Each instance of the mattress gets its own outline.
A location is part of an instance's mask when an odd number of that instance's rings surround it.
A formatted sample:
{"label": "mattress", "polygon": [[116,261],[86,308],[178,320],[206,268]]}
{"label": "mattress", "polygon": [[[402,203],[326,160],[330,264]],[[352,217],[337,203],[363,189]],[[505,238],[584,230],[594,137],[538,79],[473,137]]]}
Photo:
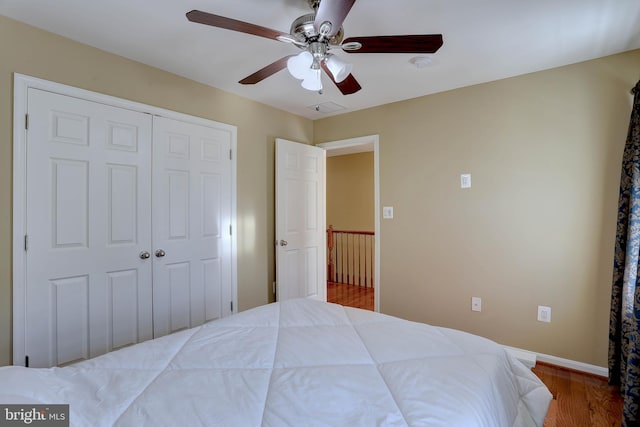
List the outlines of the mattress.
{"label": "mattress", "polygon": [[412,322],[373,312],[305,299],[298,299],[263,306],[191,329],[129,347],[67,367],[44,369],[13,367],[0,367],[0,403],[69,404],[71,426],[357,426],[476,426],[497,427],[542,426],[551,396],[544,384],[528,369],[496,343],[464,332]]}

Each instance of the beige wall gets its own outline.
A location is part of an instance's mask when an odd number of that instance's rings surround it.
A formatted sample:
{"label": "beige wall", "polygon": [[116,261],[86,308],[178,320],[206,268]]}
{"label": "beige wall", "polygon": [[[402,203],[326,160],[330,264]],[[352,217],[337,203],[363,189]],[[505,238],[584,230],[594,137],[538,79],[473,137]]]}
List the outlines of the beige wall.
{"label": "beige wall", "polygon": [[[607,363],[608,316],[621,156],[628,127],[632,99],[629,92],[640,76],[640,50],[610,57],[333,117],[314,122],[314,139],[316,143],[374,134],[380,135],[381,204],[394,206],[395,219],[381,222],[381,310],[389,314],[473,332],[508,345],[601,366]],[[552,323],[536,322],[538,304],[552,306]],[[460,173],[472,173],[472,189],[460,190]],[[484,310],[479,314],[470,310],[470,297],[481,296]]]}
{"label": "beige wall", "polygon": [[335,229],[344,230],[374,231],[374,160],[373,151],[355,154],[327,157],[326,168],[326,216],[327,226],[333,225]]}
{"label": "beige wall", "polygon": [[275,276],[272,243],[274,239],[274,138],[279,137],[308,143],[312,141],[313,123],[309,120],[158,70],[34,28],[0,16],[0,357],[0,365],[9,364],[11,357],[11,269],[12,143],[13,73],[16,72],[234,125],[238,127],[237,179],[238,249],[238,307],[242,310],[267,303],[272,297],[270,290]]}
{"label": "beige wall", "polygon": [[[381,204],[394,206],[395,219],[382,221],[381,308],[386,313],[474,332],[510,345],[606,367],[608,311],[620,161],[632,103],[629,91],[640,76],[640,50],[570,66],[397,103],[313,122],[0,17],[0,289],[0,365],[10,363],[11,277],[12,75],[13,71],[214,120],[238,126],[238,204],[239,306],[242,310],[271,301],[270,288],[275,275],[272,245],[274,239],[273,196],[274,137],[308,142],[323,142],[379,133],[380,137]],[[535,322],[537,304],[553,307],[551,324]],[[470,312],[470,296],[483,297],[483,313]],[[459,189],[459,174],[472,173],[473,188]]]}

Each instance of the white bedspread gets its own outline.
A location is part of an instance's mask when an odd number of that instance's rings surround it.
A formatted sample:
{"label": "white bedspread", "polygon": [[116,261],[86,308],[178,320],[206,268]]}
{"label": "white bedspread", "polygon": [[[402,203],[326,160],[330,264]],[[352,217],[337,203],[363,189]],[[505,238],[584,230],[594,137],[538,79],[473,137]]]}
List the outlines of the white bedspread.
{"label": "white bedspread", "polygon": [[540,380],[500,346],[486,339],[458,331],[411,322],[376,313],[309,300],[293,300],[264,306],[198,327],[124,349],[68,367],[45,369],[10,367],[0,368],[0,403],[69,403],[71,424],[77,426],[296,426],[465,426],[541,426],[552,396]]}

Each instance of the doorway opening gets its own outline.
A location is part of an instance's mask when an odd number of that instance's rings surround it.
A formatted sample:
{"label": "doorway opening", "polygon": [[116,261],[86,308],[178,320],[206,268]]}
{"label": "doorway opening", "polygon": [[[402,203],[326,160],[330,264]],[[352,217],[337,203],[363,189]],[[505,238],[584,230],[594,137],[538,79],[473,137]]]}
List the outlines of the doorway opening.
{"label": "doorway opening", "polygon": [[327,301],[347,306],[379,311],[379,260],[380,248],[378,135],[324,143],[316,145],[327,151],[326,199],[327,247]]}

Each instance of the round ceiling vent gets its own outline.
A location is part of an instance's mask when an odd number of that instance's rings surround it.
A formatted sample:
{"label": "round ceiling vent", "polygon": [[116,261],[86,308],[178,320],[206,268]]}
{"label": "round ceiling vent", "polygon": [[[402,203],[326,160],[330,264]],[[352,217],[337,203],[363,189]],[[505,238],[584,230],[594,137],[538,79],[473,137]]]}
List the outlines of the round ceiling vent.
{"label": "round ceiling vent", "polygon": [[431,57],[425,56],[417,56],[410,59],[410,62],[418,68],[424,68],[432,64],[433,60]]}

